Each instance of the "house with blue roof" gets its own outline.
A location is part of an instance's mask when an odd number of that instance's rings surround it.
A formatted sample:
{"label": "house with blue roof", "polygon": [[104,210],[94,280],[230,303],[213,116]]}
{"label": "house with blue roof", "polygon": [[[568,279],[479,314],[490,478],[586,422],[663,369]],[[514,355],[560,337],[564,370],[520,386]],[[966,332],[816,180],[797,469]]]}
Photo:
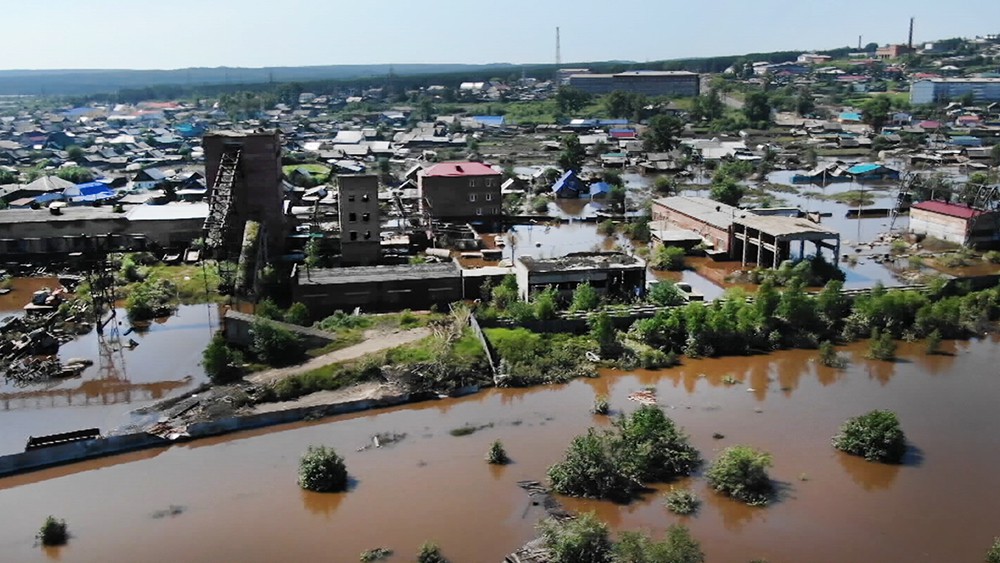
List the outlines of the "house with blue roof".
{"label": "house with blue roof", "polygon": [[876,163],[855,164],[846,171],[856,181],[874,181],[897,180],[900,178],[899,171]]}
{"label": "house with blue roof", "polygon": [[558,198],[578,198],[581,194],[586,192],[586,187],[573,170],[568,170],[552,185],[552,193]]}
{"label": "house with blue roof", "polygon": [[858,112],[844,112],[840,114],[838,118],[841,123],[862,123],[862,114]]}
{"label": "house with blue roof", "polygon": [[601,181],[603,182],[597,182],[591,185],[589,189],[589,194],[591,199],[603,199],[608,197],[612,190],[611,184]]}
{"label": "house with blue roof", "polygon": [[116,197],[115,191],[106,184],[101,182],[94,181],[66,188],[63,192],[64,199],[71,204],[85,204],[98,202],[112,199]]}

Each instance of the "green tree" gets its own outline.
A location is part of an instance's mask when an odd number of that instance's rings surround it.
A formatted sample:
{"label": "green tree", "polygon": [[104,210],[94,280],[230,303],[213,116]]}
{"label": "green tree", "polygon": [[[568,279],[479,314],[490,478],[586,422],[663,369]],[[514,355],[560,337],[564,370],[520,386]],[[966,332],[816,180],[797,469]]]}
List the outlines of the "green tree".
{"label": "green tree", "polygon": [[563,150],[558,159],[558,163],[560,167],[567,171],[571,170],[576,171],[581,170],[586,157],[586,152],[575,133],[563,137]]}
{"label": "green tree", "polygon": [[301,488],[316,492],[338,492],[346,490],[348,483],[348,473],[343,459],[336,453],[334,449],[323,446],[309,446],[305,455],[300,459],[298,483]]}
{"label": "green tree", "polygon": [[18,173],[14,172],[4,169],[0,169],[0,185],[17,183],[18,177]]}
{"label": "green tree", "polygon": [[71,145],[66,148],[67,154],[70,160],[77,161],[84,156],[84,151],[80,146],[76,145]]}
{"label": "green tree", "polygon": [[868,350],[866,356],[870,359],[886,361],[894,361],[896,358],[896,344],[891,331],[882,331],[877,327],[872,329]]}
{"label": "green tree", "polygon": [[572,303],[570,307],[570,311],[591,311],[597,308],[600,303],[600,296],[591,284],[585,282],[578,285],[575,289],[573,295]]}
{"label": "green tree", "polygon": [[815,102],[811,90],[807,88],[803,88],[798,94],[796,98],[795,105],[796,112],[801,116],[805,116],[811,114],[815,111]]}
{"label": "green tree", "polygon": [[751,505],[762,505],[768,502],[773,491],[773,486],[766,469],[772,465],[771,455],[747,446],[734,446],[725,449],[711,465],[706,474],[709,484],[717,491]]}
{"label": "green tree", "polygon": [[607,114],[614,118],[626,117],[630,115],[632,111],[632,103],[629,93],[619,90],[615,90],[605,96],[603,101]]}
{"label": "green tree", "polygon": [[562,86],[558,88],[555,98],[558,110],[562,114],[568,114],[576,112],[584,108],[590,100],[590,94],[568,86]]}
{"label": "green tree", "polygon": [[942,335],[939,329],[935,329],[927,336],[926,343],[926,353],[930,355],[939,354],[942,340]]}
{"label": "green tree", "polygon": [[880,95],[869,98],[861,105],[863,122],[871,126],[876,133],[881,131],[882,128],[888,120],[892,105],[891,99],[886,95]]}
{"label": "green tree", "polygon": [[647,296],[647,300],[656,305],[661,306],[672,306],[683,305],[686,301],[683,293],[674,282],[664,280],[658,282],[652,286]]}
{"label": "green tree", "polygon": [[710,189],[710,198],[716,201],[732,206],[738,205],[740,201],[746,193],[746,188],[736,180],[728,176],[724,176],[714,181]]}
{"label": "green tree", "polygon": [[56,173],[57,177],[71,182],[75,184],[80,184],[93,181],[95,177],[91,170],[78,166],[72,166],[59,169]]}
{"label": "green tree", "polygon": [[683,124],[680,119],[671,115],[661,114],[653,117],[649,120],[648,128],[644,134],[644,145],[646,150],[655,151],[671,151],[679,145],[679,138],[683,130]]}
{"label": "green tree", "polygon": [[203,351],[202,365],[213,384],[217,385],[230,383],[241,378],[241,366],[243,362],[242,355],[237,351],[229,347],[221,332],[215,334],[212,340]]}
{"label": "green tree", "polygon": [[683,248],[662,244],[657,247],[654,255],[650,263],[651,267],[655,269],[662,270],[679,271],[685,269],[685,252]]}
{"label": "green tree", "polygon": [[311,316],[306,306],[300,302],[294,302],[284,314],[284,321],[288,323],[303,326],[309,326],[311,323]]}
{"label": "green tree", "polygon": [[257,303],[254,309],[254,314],[258,317],[267,319],[281,321],[284,317],[284,311],[271,299],[265,297]]}
{"label": "green tree", "polygon": [[554,490],[559,493],[579,497],[602,499],[630,500],[641,485],[635,464],[623,463],[622,459],[627,453],[622,451],[621,442],[612,435],[598,432],[591,427],[586,434],[574,438],[566,452],[564,460],[549,467],[547,474]]}
{"label": "green tree", "polygon": [[691,114],[692,119],[696,121],[706,120],[707,121],[712,121],[723,117],[725,110],[725,106],[720,97],[717,89],[713,88],[705,95],[694,98]]}
{"label": "green tree", "polygon": [[760,91],[754,91],[746,96],[743,109],[743,114],[754,127],[763,128],[767,127],[771,120],[771,106],[766,92]]}
{"label": "green tree", "polygon": [[1000,166],[1000,142],[999,144],[994,145],[990,153],[990,159],[992,166],[996,167]]}
{"label": "green tree", "polygon": [[598,343],[600,355],[603,357],[610,357],[616,355],[620,350],[620,344],[618,341],[617,334],[610,317],[606,312],[602,311],[592,315],[588,322],[590,329],[590,337]]}
{"label": "green tree", "polygon": [[552,556],[549,560],[553,563],[611,563],[615,561],[612,552],[613,545],[606,525],[598,519],[594,513],[584,513],[573,519],[562,522],[552,519],[543,520],[539,525],[540,534]]}
{"label": "green tree", "polygon": [[644,481],[662,482],[688,475],[697,468],[701,461],[698,451],[689,443],[688,438],[660,408],[652,405],[644,405],[628,416],[623,416],[614,422],[620,433],[623,450],[631,452],[630,463],[634,464],[638,477]]}
{"label": "green tree", "polygon": [[906,450],[906,438],[899,424],[896,414],[887,410],[875,410],[866,414],[849,419],[841,426],[840,431],[833,439],[834,447],[847,453],[863,457],[867,460],[893,464],[900,463]]}
{"label": "green tree", "polygon": [[549,287],[535,295],[534,300],[534,316],[540,320],[550,320],[556,318],[558,311],[558,293],[554,288]]}
{"label": "green tree", "polygon": [[257,319],[252,323],[250,331],[252,338],[250,349],[259,360],[271,366],[292,365],[302,358],[303,351],[301,342],[297,335],[269,320],[263,319]]}
{"label": "green tree", "polygon": [[659,542],[653,541],[642,533],[630,531],[622,532],[614,547],[615,563],[702,563],[705,559],[699,542],[692,537],[688,529],[684,526],[675,524],[668,528],[665,539]]}

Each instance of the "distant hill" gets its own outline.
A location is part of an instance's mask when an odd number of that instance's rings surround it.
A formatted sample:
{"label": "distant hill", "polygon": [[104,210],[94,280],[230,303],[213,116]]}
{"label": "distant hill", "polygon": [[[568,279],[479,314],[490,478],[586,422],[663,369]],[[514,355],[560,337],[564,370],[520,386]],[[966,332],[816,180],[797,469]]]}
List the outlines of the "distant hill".
{"label": "distant hill", "polygon": [[478,74],[495,71],[498,75],[505,76],[519,67],[503,63],[478,65],[468,64],[401,64],[345,65],[247,68],[229,67],[158,70],[97,69],[87,70],[0,70],[0,95],[82,95],[114,92],[120,89],[130,89],[164,85],[190,86],[233,84],[257,84],[273,82],[305,82],[327,80],[345,80],[389,75],[390,71],[398,76],[468,72]]}

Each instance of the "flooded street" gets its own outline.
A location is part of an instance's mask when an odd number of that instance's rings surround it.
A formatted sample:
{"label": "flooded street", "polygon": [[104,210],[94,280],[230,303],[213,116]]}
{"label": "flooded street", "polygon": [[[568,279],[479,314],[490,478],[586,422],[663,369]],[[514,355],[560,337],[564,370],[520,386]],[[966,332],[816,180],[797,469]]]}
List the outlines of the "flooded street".
{"label": "flooded street", "polygon": [[[559,459],[572,437],[608,420],[588,413],[596,394],[609,394],[613,409],[633,409],[627,394],[654,385],[668,414],[684,427],[707,460],[727,445],[750,444],[772,452],[780,498],[767,508],[748,508],[709,492],[700,473],[688,481],[704,502],[699,514],[684,518],[667,513],[657,492],[627,506],[602,502],[566,500],[573,510],[595,510],[616,530],[643,529],[658,534],[679,520],[689,526],[711,561],[744,561],[759,557],[774,562],[978,561],[1000,528],[1000,506],[987,500],[1000,486],[1000,420],[995,415],[995,398],[1000,395],[1000,338],[945,344],[946,355],[924,356],[922,343],[901,345],[897,364],[863,360],[864,344],[847,347],[852,363],[842,372],[816,365],[816,351],[791,351],[765,356],[686,361],[684,366],[660,372],[606,373],[600,378],[529,390],[489,390],[478,395],[237,434],[170,448],[93,461],[0,480],[0,504],[18,509],[0,512],[0,550],[8,560],[45,560],[46,554],[31,543],[40,522],[50,513],[66,519],[74,536],[69,545],[47,554],[62,561],[324,560],[354,561],[362,550],[384,545],[397,551],[393,561],[410,561],[422,541],[435,540],[453,561],[497,561],[531,537],[539,512],[515,483],[523,479],[544,480],[546,467]],[[829,442],[843,420],[875,408],[896,410],[912,447],[901,467],[874,464],[836,452]],[[296,485],[297,460],[309,444],[333,445],[345,458],[354,484],[348,493],[330,495],[302,492]],[[491,440],[501,438],[515,463],[505,467],[488,466],[482,459]],[[402,442],[359,452],[375,433],[406,433]],[[451,436],[448,431],[468,425],[485,427],[467,436]],[[724,385],[727,374],[741,383]]]}
{"label": "flooded street", "polygon": [[[59,359],[64,362],[71,358],[84,358],[94,361],[79,377],[53,380],[27,385],[0,382],[0,454],[21,452],[29,437],[96,427],[104,433],[129,424],[128,411],[192,389],[206,380],[200,364],[201,353],[218,324],[217,305],[181,305],[173,316],[155,320],[146,331],[134,331],[120,337],[123,344],[132,339],[139,344],[131,350],[99,337],[94,330],[60,346]],[[43,286],[57,287],[57,280],[30,279],[19,280],[15,290],[6,296],[7,311],[0,311],[0,315],[21,314],[18,310],[30,298],[31,292]],[[118,330],[123,334],[129,327],[123,308],[116,312],[122,324]],[[105,335],[111,336],[109,326]]]}

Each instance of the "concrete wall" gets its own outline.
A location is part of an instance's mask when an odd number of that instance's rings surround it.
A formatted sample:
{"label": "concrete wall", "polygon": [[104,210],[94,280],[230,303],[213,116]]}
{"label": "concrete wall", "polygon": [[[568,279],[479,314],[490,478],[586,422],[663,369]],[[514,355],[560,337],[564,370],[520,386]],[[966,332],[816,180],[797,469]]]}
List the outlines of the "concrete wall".
{"label": "concrete wall", "polygon": [[[225,338],[228,343],[246,348],[252,344],[253,335],[250,330],[253,324],[259,317],[231,310],[223,316],[223,326]],[[306,349],[322,347],[332,342],[336,339],[335,335],[317,329],[276,321],[268,321],[298,335]]]}
{"label": "concrete wall", "polygon": [[494,175],[446,177],[442,176],[419,176],[418,185],[421,196],[421,209],[424,209],[426,198],[431,218],[495,218],[502,214],[501,182],[503,177],[499,174]]}
{"label": "concrete wall", "polygon": [[320,318],[330,315],[338,310],[350,311],[359,306],[363,311],[397,311],[405,309],[425,309],[435,305],[441,307],[463,299],[462,288],[462,278],[458,275],[436,279],[411,279],[356,283],[323,285],[315,284],[296,285],[293,289],[293,300],[304,303],[315,317]]}
{"label": "concrete wall", "polygon": [[909,227],[912,233],[925,235],[957,244],[966,244],[967,220],[960,218],[939,214],[916,208],[911,208],[910,213]]}
{"label": "concrete wall", "polygon": [[378,263],[381,248],[380,239],[380,219],[378,197],[378,177],[374,175],[340,175],[338,179],[338,210],[341,233],[341,263],[346,266],[357,266],[374,265]]}
{"label": "concrete wall", "polygon": [[729,250],[730,237],[728,230],[722,229],[673,210],[654,201],[651,209],[653,221],[665,221],[679,228],[699,233],[706,239],[713,242],[716,250]]}
{"label": "concrete wall", "polygon": [[118,454],[146,448],[168,445],[169,441],[150,434],[139,433],[87,440],[33,450],[22,453],[0,456],[0,477],[88,459]]}

